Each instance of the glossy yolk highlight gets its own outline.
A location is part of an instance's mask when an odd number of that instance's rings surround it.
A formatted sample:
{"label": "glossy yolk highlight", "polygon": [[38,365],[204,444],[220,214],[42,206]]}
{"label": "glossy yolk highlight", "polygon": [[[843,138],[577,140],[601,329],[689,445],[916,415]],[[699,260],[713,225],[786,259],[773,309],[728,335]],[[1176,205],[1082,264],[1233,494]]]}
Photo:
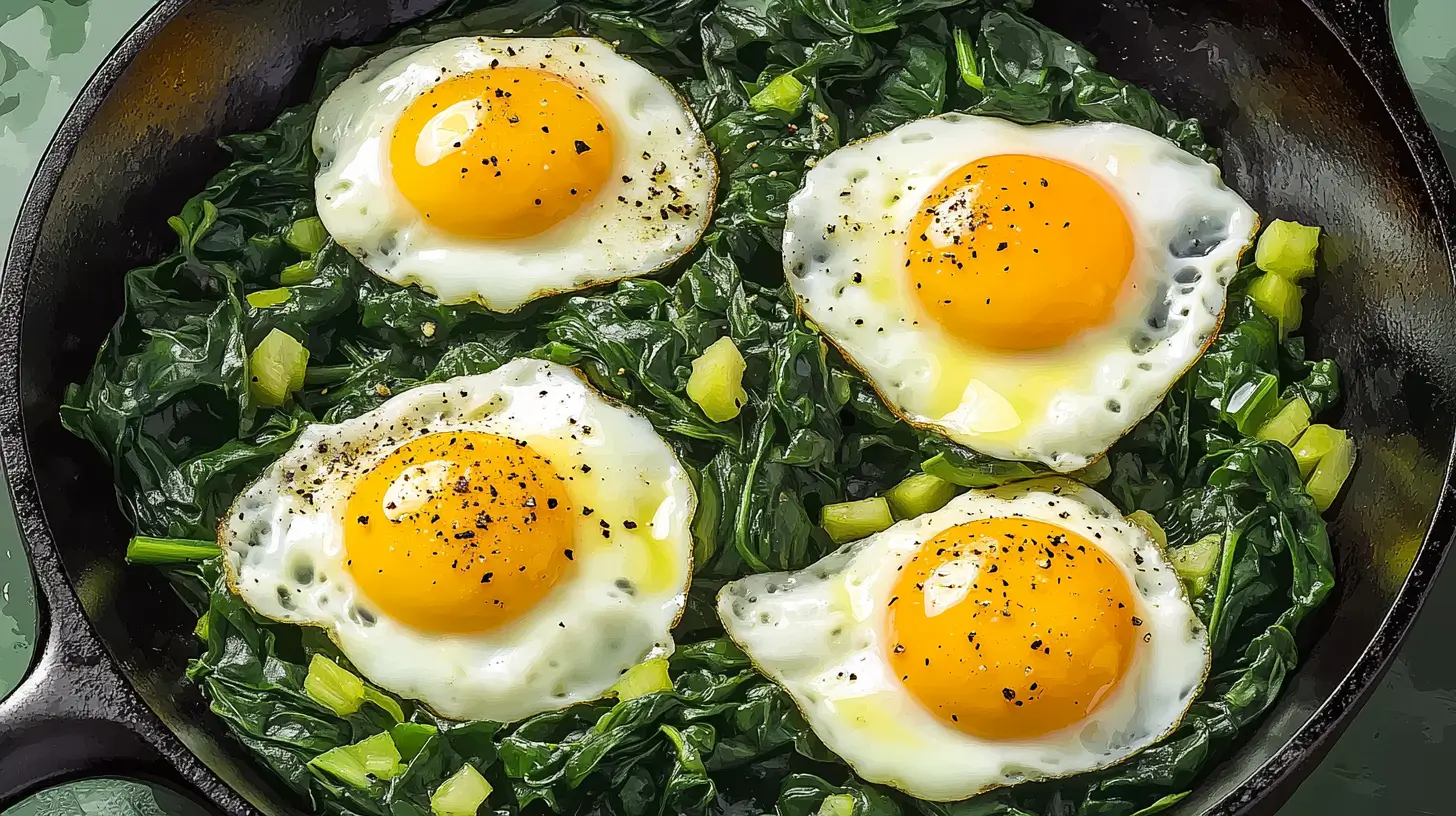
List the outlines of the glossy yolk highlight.
{"label": "glossy yolk highlight", "polygon": [[538,604],[566,574],[573,559],[573,513],[564,486],[553,465],[520,440],[479,432],[429,433],[399,446],[359,481],[347,504],[345,543],[348,567],[361,590],[385,615],[417,629],[441,633],[483,632],[510,622]]}
{"label": "glossy yolk highlight", "polygon": [[1066,727],[1089,715],[1121,681],[1131,661],[1140,625],[1130,588],[1120,569],[1090,540],[1060,527],[1019,517],[974,521],[954,527],[925,543],[899,575],[890,603],[889,661],[897,677],[924,707],[953,728],[984,739],[1015,740],[1034,738]]}
{"label": "glossy yolk highlight", "polygon": [[430,224],[459,235],[503,239],[536,235],[572,215],[604,187],[613,166],[613,139],[605,117],[584,91],[558,75],[530,68],[498,67],[442,80],[411,102],[395,126],[390,145],[391,172],[399,190]]}
{"label": "glossy yolk highlight", "polygon": [[986,157],[961,167],[926,196],[907,236],[907,271],[925,311],[949,333],[986,349],[1033,350],[1057,347],[1081,332],[1108,323],[1134,260],[1132,233],[1119,201],[1098,180],[1067,164],[1041,157],[1009,154]]}

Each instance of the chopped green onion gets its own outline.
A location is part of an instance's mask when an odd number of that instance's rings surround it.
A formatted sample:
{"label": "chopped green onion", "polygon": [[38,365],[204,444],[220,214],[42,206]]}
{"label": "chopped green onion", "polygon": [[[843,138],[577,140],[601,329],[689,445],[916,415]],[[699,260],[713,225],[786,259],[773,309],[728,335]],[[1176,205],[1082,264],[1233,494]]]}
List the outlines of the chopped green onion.
{"label": "chopped green onion", "polygon": [[1222,406],[1223,410],[1232,418],[1237,429],[1242,433],[1249,434],[1259,427],[1277,404],[1278,396],[1278,379],[1272,374],[1264,374],[1257,380],[1245,383],[1236,389],[1229,399],[1227,406]]}
{"label": "chopped green onion", "polygon": [[256,291],[248,294],[246,298],[247,303],[254,309],[262,309],[288,302],[291,296],[291,292],[286,286],[277,288]]}
{"label": "chopped green onion", "polygon": [[834,794],[824,798],[815,816],[853,816],[855,807],[855,801],[852,794]]}
{"label": "chopped green onion", "polygon": [[967,29],[956,28],[954,32],[954,38],[957,68],[961,78],[965,84],[978,91],[984,91],[984,83],[979,73],[973,48],[972,35]]}
{"label": "chopped green onion", "polygon": [[205,611],[199,617],[194,629],[194,634],[197,638],[205,643],[209,638],[210,632],[209,613]]}
{"label": "chopped green onion", "polygon": [[751,108],[757,111],[777,110],[793,116],[798,114],[802,107],[807,87],[791,73],[785,73],[776,77],[750,98],[749,103]]}
{"label": "chopped green onion", "polygon": [[431,795],[430,804],[433,816],[474,816],[493,790],[489,782],[470,764],[466,763],[457,772],[442,783]]}
{"label": "chopped green onion", "polygon": [[619,699],[624,701],[661,691],[671,690],[673,686],[668,670],[668,662],[666,658],[654,658],[642,662],[629,668],[619,679],[611,690]]}
{"label": "chopped green onion", "polygon": [[1069,475],[1086,484],[1093,485],[1101,483],[1111,476],[1112,468],[1109,457],[1104,454],[1080,470]]}
{"label": "chopped green onion", "polygon": [[1219,561],[1223,544],[1222,535],[1212,534],[1203,538],[1192,544],[1170,551],[1169,559],[1174,570],[1186,587],[1191,597],[1198,597],[1203,593],[1213,572]]}
{"label": "chopped green onion", "polygon": [[1313,274],[1321,230],[1316,226],[1306,226],[1292,221],[1274,220],[1265,230],[1258,240],[1255,255],[1255,265],[1261,270],[1295,281]]}
{"label": "chopped green onion", "polygon": [[1297,397],[1285,405],[1272,417],[1261,425],[1255,434],[1258,439],[1277,442],[1290,447],[1309,425],[1312,414],[1309,404],[1301,397]]}
{"label": "chopped green onion", "polygon": [[357,712],[364,700],[365,684],[361,678],[345,669],[326,656],[315,654],[311,659],[304,685],[305,692],[312,699],[340,716],[346,716]]}
{"label": "chopped green onion", "polygon": [[1276,321],[1281,339],[1298,328],[1302,321],[1302,305],[1301,300],[1303,293],[1301,287],[1282,276],[1270,273],[1260,276],[1251,283],[1247,293],[1259,309]]}
{"label": "chopped green onion", "polygon": [[1306,488],[1319,510],[1323,512],[1331,506],[1343,487],[1353,469],[1356,451],[1353,440],[1346,436],[1334,443],[1333,448],[1320,458],[1306,484]]}
{"label": "chopped green onion", "polygon": [[1135,812],[1130,816],[1153,816],[1153,814],[1161,813],[1172,807],[1181,801],[1189,795],[1191,791],[1184,791],[1166,795],[1147,807]]}
{"label": "chopped green onion", "polygon": [[282,404],[290,393],[302,387],[304,374],[310,353],[295,339],[287,333],[274,328],[250,355],[250,392],[255,402],[265,407],[276,407]]}
{"label": "chopped green onion", "polygon": [[1332,450],[1348,435],[1343,431],[1321,423],[1309,426],[1298,438],[1292,449],[1302,477],[1308,479],[1321,459]]}
{"label": "chopped green onion", "polygon": [[429,724],[408,722],[409,723],[398,723],[390,728],[389,733],[402,757],[402,761],[407,763],[415,757],[430,739],[438,733],[438,729],[434,726]]}
{"label": "chopped green onion", "polygon": [[368,788],[372,780],[386,780],[395,777],[404,770],[399,751],[388,733],[380,733],[348,746],[342,746],[329,750],[309,761],[309,767],[325,772],[358,789]]}
{"label": "chopped green onion", "polygon": [[1166,548],[1167,544],[1166,533],[1154,517],[1146,511],[1140,509],[1132,512],[1125,517],[1126,521],[1144,529],[1156,542],[1161,548]]}
{"label": "chopped green onion", "polygon": [[835,544],[839,544],[860,539],[890,527],[894,521],[888,502],[884,497],[873,497],[864,500],[827,505],[822,508],[821,526]]}
{"label": "chopped green onion", "polygon": [[316,276],[316,269],[315,262],[311,259],[304,259],[283,269],[280,274],[280,283],[286,286],[311,282]]}
{"label": "chopped green onion", "polygon": [[216,541],[185,539],[162,538],[143,536],[135,536],[128,543],[125,559],[129,564],[169,564],[200,561],[217,556],[221,551]]}
{"label": "chopped green onion", "polygon": [[908,477],[887,491],[884,496],[895,519],[908,519],[939,509],[949,502],[958,492],[958,486],[930,474],[920,473]]}
{"label": "chopped green onion", "polygon": [[402,707],[394,698],[366,685],[364,692],[364,701],[372,703],[391,715],[396,722],[401,722],[405,719]]}
{"label": "chopped green onion", "polygon": [[316,217],[310,217],[296,221],[290,226],[284,237],[284,242],[301,253],[312,256],[321,249],[327,238],[327,233],[320,219]]}
{"label": "chopped green onion", "polygon": [[706,348],[702,354],[692,361],[692,371],[687,384],[687,394],[703,411],[708,418],[715,422],[723,422],[738,416],[748,397],[742,386],[742,379],[746,366],[744,359],[730,337],[724,336]]}

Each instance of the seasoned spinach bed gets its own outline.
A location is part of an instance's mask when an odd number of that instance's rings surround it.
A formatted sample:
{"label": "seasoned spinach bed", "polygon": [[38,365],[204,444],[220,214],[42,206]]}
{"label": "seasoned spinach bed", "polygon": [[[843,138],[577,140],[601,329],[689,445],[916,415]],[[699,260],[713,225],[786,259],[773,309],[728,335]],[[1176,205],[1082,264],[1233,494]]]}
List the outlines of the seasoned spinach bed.
{"label": "seasoned spinach bed", "polygon": [[[320,631],[261,620],[224,587],[217,558],[165,568],[199,615],[204,648],[190,670],[219,717],[254,756],[323,814],[429,814],[431,793],[468,760],[495,786],[491,809],[633,814],[769,811],[808,816],[831,794],[852,794],[857,814],[933,813],[1128,816],[1175,802],[1274,700],[1298,658],[1293,631],[1332,589],[1332,563],[1324,525],[1288,448],[1250,435],[1241,395],[1276,378],[1284,398],[1302,397],[1318,415],[1339,398],[1333,363],[1305,361],[1300,337],[1287,338],[1245,295],[1252,271],[1236,278],[1221,335],[1160,406],[1113,449],[1097,487],[1126,511],[1151,511],[1175,552],[1213,534],[1223,537],[1222,556],[1194,603],[1214,642],[1214,673],[1186,720],[1165,742],[1104,772],[1011,788],[957,804],[924,803],[856,779],[810,732],[786,695],[760,676],[724,637],[710,604],[722,582],[755,571],[803,567],[833,548],[815,522],[821,505],[878,494],[921,467],[963,486],[988,486],[1037,474],[1034,465],[994,461],[920,433],[892,416],[868,386],[794,311],[777,256],[786,203],[811,163],[847,141],[951,109],[1028,121],[1095,120],[1127,123],[1162,134],[1198,156],[1215,157],[1195,121],[1180,119],[1141,90],[1096,70],[1088,52],[1027,16],[1026,0],[597,0],[563,4],[461,0],[380,45],[336,49],[325,56],[312,97],[264,130],[225,139],[234,160],[170,222],[180,239],[175,253],[125,276],[126,306],[86,382],[68,391],[62,421],[111,461],[121,502],[141,535],[208,540],[228,503],[310,423],[354,417],[416,383],[487,371],[521,354],[578,366],[600,390],[643,413],[690,466],[701,500],[694,526],[696,576],[671,666],[674,688],[621,702],[605,699],[511,724],[441,722],[419,706],[367,703],[346,717],[315,701],[303,684],[316,654],[349,665]],[[506,317],[381,282],[331,242],[301,250],[291,227],[314,213],[311,129],[319,101],[354,68],[389,47],[505,31],[534,37],[578,32],[606,39],[683,91],[710,138],[722,165],[718,211],[702,246],[665,274],[542,301]],[[684,395],[692,359],[727,334],[746,358],[748,406],[729,422],[712,422]],[[274,328],[300,339],[312,354],[304,389],[281,407],[265,408],[250,397],[248,355]],[[404,772],[355,786],[308,767],[321,753],[394,728]],[[284,269],[313,265],[283,303],[256,309],[245,296],[279,286]],[[438,730],[397,726],[396,714]],[[761,88],[788,70],[799,80]]]}

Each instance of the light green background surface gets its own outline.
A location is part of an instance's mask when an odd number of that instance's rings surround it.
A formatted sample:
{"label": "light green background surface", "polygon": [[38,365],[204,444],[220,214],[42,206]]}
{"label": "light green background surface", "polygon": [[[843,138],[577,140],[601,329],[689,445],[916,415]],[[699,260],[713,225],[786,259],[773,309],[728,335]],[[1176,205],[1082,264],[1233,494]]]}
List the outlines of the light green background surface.
{"label": "light green background surface", "polygon": [[[1408,644],[1377,692],[1324,763],[1305,783],[1280,816],[1429,815],[1456,813],[1456,797],[1450,793],[1451,769],[1456,767],[1456,726],[1456,651],[1450,647],[1449,621],[1456,619],[1456,568],[1447,569]],[[96,66],[153,2],[149,0],[0,0],[0,236],[9,237],[21,196],[54,129]],[[1391,15],[1402,60],[1428,118],[1442,136],[1449,158],[1456,162],[1456,0],[1391,0]],[[21,678],[30,660],[37,627],[33,591],[7,497],[0,489],[0,694],[8,693]],[[197,816],[197,810],[169,793],[118,780],[91,780],[44,792],[2,816]]]}

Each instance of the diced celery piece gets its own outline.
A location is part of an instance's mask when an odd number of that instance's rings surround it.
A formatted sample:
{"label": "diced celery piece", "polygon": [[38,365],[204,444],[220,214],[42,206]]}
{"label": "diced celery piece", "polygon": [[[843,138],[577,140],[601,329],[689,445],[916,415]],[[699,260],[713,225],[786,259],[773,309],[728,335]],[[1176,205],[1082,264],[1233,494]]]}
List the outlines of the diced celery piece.
{"label": "diced celery piece", "polygon": [[1321,458],[1331,451],[1342,440],[1347,436],[1344,431],[1322,424],[1315,424],[1308,427],[1291,448],[1303,478],[1309,478]]}
{"label": "diced celery piece", "polygon": [[365,684],[361,678],[345,669],[326,656],[315,654],[311,659],[303,687],[309,697],[341,717],[357,712],[364,700]]}
{"label": "diced celery piece", "polygon": [[1278,442],[1286,446],[1292,446],[1294,442],[1305,430],[1309,425],[1312,413],[1309,404],[1301,397],[1296,397],[1260,426],[1255,435],[1258,439]]}
{"label": "diced celery piece", "polygon": [[247,303],[255,309],[262,309],[288,302],[291,296],[290,290],[285,286],[271,289],[255,291],[246,296]]}
{"label": "diced celery piece", "polygon": [[1080,470],[1069,475],[1086,484],[1093,485],[1101,483],[1111,476],[1112,468],[1108,457],[1104,454]]}
{"label": "diced celery piece", "polygon": [[1306,226],[1292,221],[1274,220],[1264,231],[1257,243],[1255,255],[1255,265],[1261,270],[1293,280],[1298,280],[1313,274],[1321,230],[1316,226]]}
{"label": "diced celery piece", "polygon": [[405,717],[401,706],[393,697],[378,691],[372,687],[366,686],[364,692],[364,701],[372,703],[391,715],[398,722],[402,722]]}
{"label": "diced celery piece", "polygon": [[878,496],[858,501],[827,505],[822,508],[821,526],[835,544],[839,544],[860,539],[885,529],[893,524],[894,520],[887,499]]}
{"label": "diced celery piece", "polygon": [[776,77],[750,98],[749,103],[751,108],[758,111],[776,110],[792,115],[797,115],[802,108],[806,87],[800,80],[791,73],[785,73]]}
{"label": "diced celery piece", "polygon": [[715,422],[722,422],[737,417],[747,400],[747,395],[742,386],[742,379],[746,366],[744,359],[730,337],[724,336],[706,348],[702,354],[692,361],[692,371],[687,384],[687,394],[704,412],[709,419]]}
{"label": "diced celery piece", "polygon": [[815,816],[853,816],[855,803],[854,797],[850,794],[835,794],[824,798]]}
{"label": "diced celery piece", "polygon": [[895,519],[908,519],[939,509],[949,502],[958,492],[958,486],[930,474],[920,473],[908,477],[887,491],[884,496]]}
{"label": "diced celery piece", "polygon": [[1154,517],[1145,510],[1136,510],[1124,517],[1126,521],[1144,529],[1157,543],[1161,547],[1166,548],[1167,544],[1166,533]]}
{"label": "diced celery piece", "polygon": [[1218,534],[1211,534],[1190,545],[1169,551],[1169,559],[1174,570],[1182,581],[1192,597],[1200,596],[1206,588],[1221,555],[1223,542],[1222,536]]}
{"label": "diced celery piece", "polygon": [[208,612],[204,611],[199,617],[194,629],[194,634],[197,638],[205,643],[209,639],[210,631],[210,616]]}
{"label": "diced celery piece", "polygon": [[288,333],[274,328],[250,355],[250,392],[255,402],[265,407],[275,407],[281,405],[290,393],[302,387],[309,351]]}
{"label": "diced celery piece", "polygon": [[1317,507],[1322,512],[1329,509],[1340,492],[1352,471],[1356,456],[1354,441],[1346,436],[1336,441],[1332,449],[1320,458],[1306,484],[1306,488]]}
{"label": "diced celery piece", "polygon": [[438,730],[435,726],[424,723],[414,723],[398,723],[390,728],[389,733],[401,755],[402,761],[407,762],[411,761],[423,748],[430,738],[437,734]]}
{"label": "diced celery piece", "polygon": [[956,59],[957,69],[963,82],[970,87],[978,91],[984,90],[984,82],[979,73],[973,48],[973,35],[966,29],[956,28],[953,37],[956,50]]}
{"label": "diced celery piece", "polygon": [[1303,291],[1300,286],[1280,275],[1270,273],[1260,276],[1250,284],[1248,292],[1257,307],[1273,319],[1277,324],[1281,339],[1298,328],[1302,321],[1302,301]]}
{"label": "diced celery piece", "polygon": [[466,763],[454,774],[443,782],[431,795],[430,804],[433,816],[474,816],[493,790],[489,782],[471,764]]}
{"label": "diced celery piece", "polygon": [[128,564],[172,564],[205,560],[218,555],[221,551],[216,541],[202,540],[162,538],[145,536],[135,536],[128,543],[125,558]]}
{"label": "diced celery piece", "polygon": [[280,274],[280,283],[286,286],[311,282],[316,276],[316,265],[312,259],[304,259],[283,269]]}
{"label": "diced celery piece", "polygon": [[320,219],[316,217],[310,217],[294,222],[289,228],[284,237],[285,243],[301,253],[312,256],[321,249],[327,237],[327,233]]}
{"label": "diced celery piece", "polygon": [[309,766],[327,773],[356,788],[367,788],[372,779],[386,780],[394,777],[404,770],[399,751],[388,733],[379,733],[353,744],[332,749],[310,760]]}
{"label": "diced celery piece", "polygon": [[1259,427],[1271,412],[1278,401],[1278,378],[1271,374],[1264,374],[1258,379],[1240,386],[1230,396],[1227,406],[1222,406],[1224,411],[1231,416],[1237,429],[1242,433],[1249,434]]}
{"label": "diced celery piece", "polygon": [[670,690],[674,687],[668,672],[668,662],[666,658],[654,658],[642,662],[628,669],[611,689],[619,699],[625,701],[656,692]]}

